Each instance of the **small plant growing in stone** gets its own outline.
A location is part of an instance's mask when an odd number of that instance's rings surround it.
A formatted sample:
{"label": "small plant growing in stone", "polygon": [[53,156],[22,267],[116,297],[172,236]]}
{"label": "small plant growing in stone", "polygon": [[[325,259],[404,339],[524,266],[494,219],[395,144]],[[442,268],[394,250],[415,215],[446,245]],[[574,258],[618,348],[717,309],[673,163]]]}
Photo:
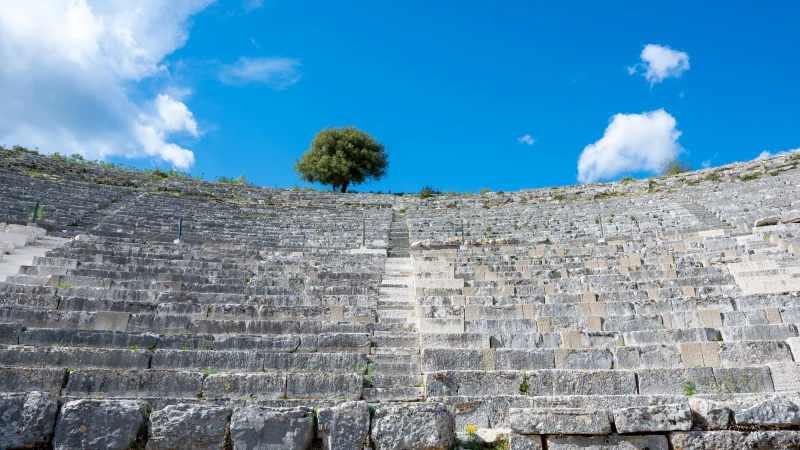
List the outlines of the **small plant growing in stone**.
{"label": "small plant growing in stone", "polygon": [[[215,370],[207,369],[203,371],[204,376],[206,376],[213,375],[219,373]],[[228,388],[230,388],[229,386]]]}
{"label": "small plant growing in stone", "polygon": [[138,350],[139,348],[140,347],[136,344],[132,345],[130,347],[131,350]]}
{"label": "small plant growing in stone", "polygon": [[527,372],[523,372],[523,379],[519,386],[519,393],[522,395],[526,395],[527,392],[529,387],[527,376]]}
{"label": "small plant growing in stone", "polygon": [[60,283],[57,285],[57,289],[66,289],[71,288],[76,286],[74,285],[76,284],[63,282],[64,283]]}
{"label": "small plant growing in stone", "polygon": [[697,394],[698,392],[696,384],[693,380],[688,380],[683,383],[684,394],[688,397],[690,397]]}

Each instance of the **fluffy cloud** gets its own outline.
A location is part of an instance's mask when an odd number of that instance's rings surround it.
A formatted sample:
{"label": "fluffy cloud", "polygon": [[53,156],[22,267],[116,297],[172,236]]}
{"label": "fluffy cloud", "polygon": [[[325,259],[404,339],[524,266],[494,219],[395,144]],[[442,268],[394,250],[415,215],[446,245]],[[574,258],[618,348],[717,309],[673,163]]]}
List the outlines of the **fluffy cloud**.
{"label": "fluffy cloud", "polygon": [[299,69],[300,63],[297,59],[273,57],[251,58],[242,57],[235,64],[223,66],[220,75],[220,80],[227,84],[247,84],[252,83],[263,84],[278,89],[284,89],[296,83],[300,78]]}
{"label": "fluffy cloud", "polygon": [[796,148],[796,149],[787,150],[787,151],[772,152],[765,150],[760,153],[759,156],[754,159],[755,160],[760,160],[769,158],[786,154],[794,152],[800,152],[800,148]]}
{"label": "fluffy cloud", "polygon": [[638,72],[640,68],[643,69],[642,75],[653,85],[660,82],[669,77],[680,77],[683,72],[689,69],[689,55],[684,52],[674,50],[667,46],[663,46],[652,44],[645,46],[640,56],[642,62],[633,66],[627,67],[628,72],[632,75]]}
{"label": "fluffy cloud", "polygon": [[188,108],[178,99],[162,93],[151,100],[137,100],[142,95],[132,92],[143,79],[168,75],[163,61],[165,57],[184,45],[188,37],[188,19],[214,0],[139,1],[59,0],[44,2],[24,0],[7,0],[0,11],[0,58],[4,62],[0,68],[0,96],[6,105],[0,109],[0,143],[38,147],[46,152],[78,153],[92,159],[118,155],[130,158],[150,156],[184,170],[194,163],[193,152],[166,141],[173,132],[198,136],[197,123]]}
{"label": "fluffy cloud", "polygon": [[663,160],[679,155],[683,150],[678,142],[681,132],[677,130],[675,118],[661,109],[640,114],[617,114],[612,118],[601,139],[585,147],[578,161],[578,180],[582,183],[594,182],[603,179],[612,179],[622,174],[642,172],[656,172]]}
{"label": "fluffy cloud", "polygon": [[529,146],[531,146],[535,143],[535,139],[531,137],[528,133],[522,137],[518,138],[517,141],[520,144],[525,144]]}

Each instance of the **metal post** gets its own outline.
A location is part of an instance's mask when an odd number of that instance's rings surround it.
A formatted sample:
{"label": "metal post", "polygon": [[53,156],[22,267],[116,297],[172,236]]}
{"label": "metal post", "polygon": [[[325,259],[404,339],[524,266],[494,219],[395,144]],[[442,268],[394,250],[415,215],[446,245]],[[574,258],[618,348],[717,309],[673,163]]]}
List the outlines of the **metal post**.
{"label": "metal post", "polygon": [[598,216],[599,224],[600,224],[601,238],[604,238],[604,234],[602,220],[602,216]]}
{"label": "metal post", "polygon": [[182,237],[182,218],[183,217],[179,218],[178,227],[178,239],[180,240]]}
{"label": "metal post", "polygon": [[35,208],[33,213],[32,222],[35,222],[37,218],[40,206],[40,201],[37,201]]}

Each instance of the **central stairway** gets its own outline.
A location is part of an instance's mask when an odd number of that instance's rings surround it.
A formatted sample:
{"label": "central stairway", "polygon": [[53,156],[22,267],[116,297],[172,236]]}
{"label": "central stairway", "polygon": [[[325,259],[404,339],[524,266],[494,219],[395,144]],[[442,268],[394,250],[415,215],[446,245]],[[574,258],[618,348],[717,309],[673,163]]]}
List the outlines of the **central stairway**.
{"label": "central stairway", "polygon": [[403,215],[395,211],[393,215],[389,241],[391,248],[387,259],[379,295],[377,312],[378,318],[374,334],[372,353],[369,357],[369,364],[365,381],[364,398],[369,402],[406,401],[421,400],[424,396],[423,378],[421,372],[421,362],[418,327],[414,309],[414,287],[411,259],[408,252],[408,233]]}

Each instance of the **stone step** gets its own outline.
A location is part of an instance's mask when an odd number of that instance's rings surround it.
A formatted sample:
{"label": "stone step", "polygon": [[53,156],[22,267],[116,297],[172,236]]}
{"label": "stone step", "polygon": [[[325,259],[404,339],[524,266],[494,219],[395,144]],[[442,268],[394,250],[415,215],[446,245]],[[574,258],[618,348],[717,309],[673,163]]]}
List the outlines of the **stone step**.
{"label": "stone step", "polygon": [[393,387],[391,388],[367,388],[363,389],[363,397],[366,402],[413,402],[423,400],[425,397],[424,387]]}

